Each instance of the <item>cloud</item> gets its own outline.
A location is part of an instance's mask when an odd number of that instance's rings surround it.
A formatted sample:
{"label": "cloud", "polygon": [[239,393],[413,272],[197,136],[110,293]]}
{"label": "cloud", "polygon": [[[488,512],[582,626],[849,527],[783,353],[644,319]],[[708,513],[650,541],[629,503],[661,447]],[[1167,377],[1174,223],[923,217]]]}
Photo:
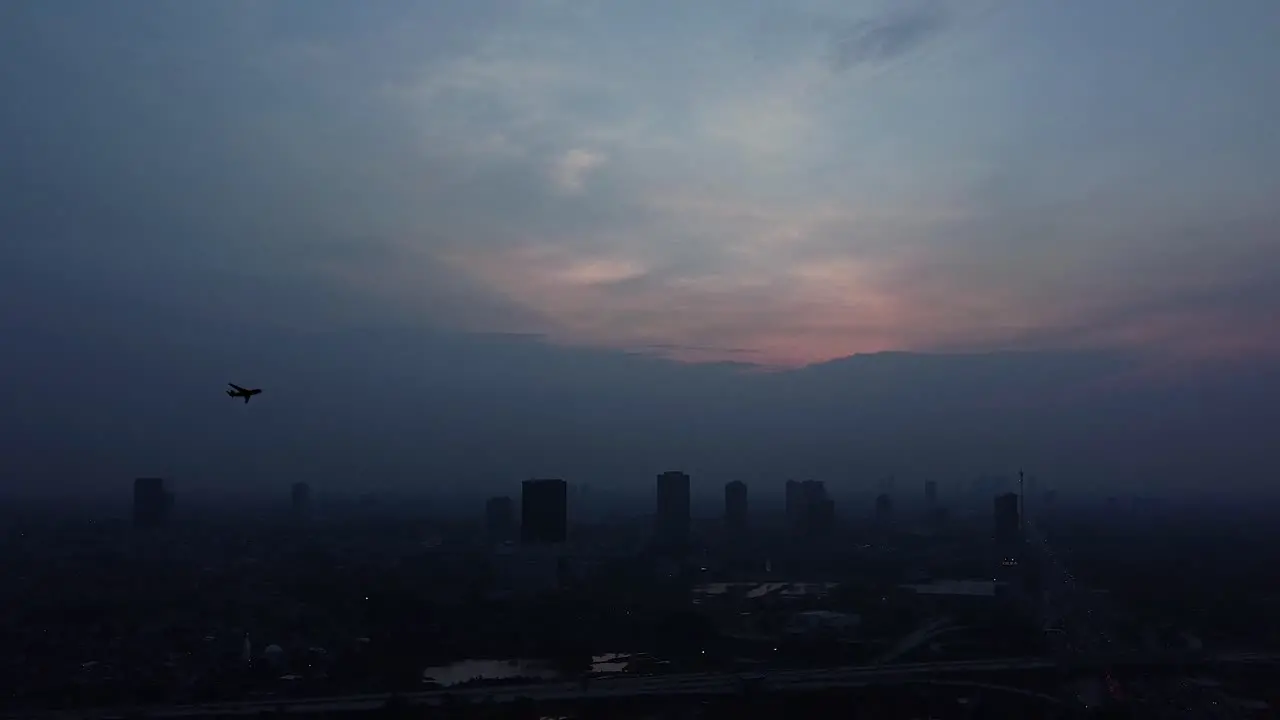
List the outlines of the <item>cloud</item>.
{"label": "cloud", "polygon": [[579,148],[568,150],[551,165],[550,176],[552,181],[560,191],[571,194],[581,193],[585,188],[586,179],[593,172],[605,164],[607,158],[602,154]]}
{"label": "cloud", "polygon": [[[578,477],[641,478],[672,464],[723,476],[876,473],[920,457],[920,472],[984,472],[994,457],[1035,457],[1064,474],[1160,466],[1174,447],[1186,478],[1267,459],[1257,427],[1274,427],[1258,370],[1210,420],[1184,395],[1176,424],[1164,423],[1169,398],[1101,395],[1078,388],[1134,387],[1120,372],[1173,358],[1183,384],[1190,366],[1229,385],[1243,359],[1263,365],[1280,345],[1280,242],[1272,199],[1280,194],[1280,145],[1271,126],[1280,96],[1256,69],[1277,58],[1259,2],[1228,13],[1183,8],[1119,12],[1106,3],[1012,3],[1019,11],[978,23],[968,2],[885,12],[891,2],[778,2],[766,13],[732,0],[622,4],[500,1],[305,3],[168,4],[142,21],[105,3],[27,4],[3,26],[0,60],[25,72],[0,76],[0,137],[8,138],[0,174],[0,322],[6,332],[5,374],[18,378],[0,436],[23,449],[7,472],[45,476],[128,477],[151,466],[194,475],[213,457],[209,480],[286,476],[448,478],[471,484],[539,469]],[[272,388],[281,403],[221,418],[216,389],[231,376]],[[1056,350],[1027,357],[884,356],[823,363],[855,352]],[[122,405],[118,383],[140,376],[157,390]],[[815,368],[745,377],[737,363]],[[251,472],[217,448],[245,447]]]}
{"label": "cloud", "polygon": [[[94,293],[151,296],[160,305],[255,322],[345,326],[389,324],[544,335],[558,343],[658,352],[701,361],[749,356],[764,364],[799,364],[878,350],[1081,346],[1242,353],[1273,342],[1265,327],[1277,242],[1263,208],[1280,185],[1280,154],[1261,120],[1277,94],[1247,83],[1247,64],[1196,49],[1219,83],[1128,82],[1107,68],[1126,59],[1108,44],[1085,54],[1054,31],[1067,21],[1119,34],[1100,11],[1033,8],[997,18],[959,2],[920,4],[818,0],[752,9],[713,0],[611,9],[593,3],[393,3],[367,13],[336,4],[244,4],[226,10],[173,8],[138,28],[87,3],[74,13],[23,11],[26,41],[4,44],[6,55],[33,72],[7,78],[0,131],[17,139],[0,170],[8,188],[0,207],[8,244],[0,268],[15,306],[61,306],[59,283],[96,282]],[[1182,62],[1181,45],[1142,35],[1152,61]],[[1261,54],[1271,45],[1247,38],[1243,21],[1230,37]],[[945,33],[951,56],[925,50]],[[855,71],[858,66],[894,67],[894,74]]]}
{"label": "cloud", "polygon": [[836,72],[844,72],[861,65],[883,63],[897,58],[919,48],[947,26],[947,16],[939,5],[931,4],[907,9],[898,9],[878,17],[843,23],[831,30],[830,62]]}

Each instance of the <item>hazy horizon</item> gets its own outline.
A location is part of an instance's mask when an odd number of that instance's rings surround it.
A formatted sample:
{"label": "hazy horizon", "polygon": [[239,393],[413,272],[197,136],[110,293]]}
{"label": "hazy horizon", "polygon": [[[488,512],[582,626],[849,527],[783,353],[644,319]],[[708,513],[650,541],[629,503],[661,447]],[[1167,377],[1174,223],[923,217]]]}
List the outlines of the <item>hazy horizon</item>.
{"label": "hazy horizon", "polygon": [[[815,478],[849,487],[894,473],[905,483],[1027,471],[1063,487],[1151,492],[1270,492],[1280,372],[1280,137],[1272,128],[1280,97],[1268,69],[1280,62],[1280,5],[1266,0],[1138,4],[997,0],[831,0],[625,4],[591,0],[100,2],[6,4],[0,22],[0,310],[5,386],[0,412],[0,494],[60,493],[126,485],[132,476],[164,475],[191,487],[251,489],[283,477],[343,488],[494,487],[538,474],[625,488],[676,467],[707,483]],[[227,381],[266,390],[247,405],[221,394]]]}

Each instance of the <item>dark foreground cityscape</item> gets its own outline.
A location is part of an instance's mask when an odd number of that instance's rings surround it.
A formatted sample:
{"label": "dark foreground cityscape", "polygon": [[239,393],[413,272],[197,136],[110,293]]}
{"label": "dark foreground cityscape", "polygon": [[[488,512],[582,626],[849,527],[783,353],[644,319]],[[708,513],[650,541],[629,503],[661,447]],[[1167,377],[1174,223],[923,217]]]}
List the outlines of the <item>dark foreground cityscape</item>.
{"label": "dark foreground cityscape", "polygon": [[1140,497],[1073,498],[1020,475],[951,483],[882,481],[877,492],[833,497],[821,481],[701,488],[681,471],[658,475],[655,494],[626,497],[555,479],[531,480],[487,500],[325,496],[303,483],[281,488],[273,502],[184,502],[181,486],[160,477],[136,480],[131,514],[90,507],[13,505],[4,521],[2,666],[8,718],[414,717],[595,718],[835,717],[859,718],[1275,717],[1280,703],[1280,589],[1278,525],[1262,511]]}

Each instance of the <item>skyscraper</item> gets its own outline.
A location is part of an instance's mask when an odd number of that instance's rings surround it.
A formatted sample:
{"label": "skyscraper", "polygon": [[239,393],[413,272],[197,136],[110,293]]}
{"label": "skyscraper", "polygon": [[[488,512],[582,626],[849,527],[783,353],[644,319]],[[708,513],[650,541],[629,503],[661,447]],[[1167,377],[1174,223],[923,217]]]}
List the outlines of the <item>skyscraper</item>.
{"label": "skyscraper", "polygon": [[748,490],[746,484],[740,481],[733,481],[725,485],[725,522],[727,531],[733,536],[740,537],[746,533],[748,513]]}
{"label": "skyscraper", "polygon": [[291,505],[294,515],[300,517],[304,516],[309,512],[310,506],[310,488],[307,482],[295,482],[291,488]]}
{"label": "skyscraper", "polygon": [[486,532],[489,543],[504,543],[514,539],[514,505],[512,499],[506,496],[490,497],[486,502],[485,510],[486,518]]}
{"label": "skyscraper", "polygon": [[787,480],[785,488],[785,514],[788,527],[793,531],[799,531],[804,525],[804,491],[801,483],[794,480]]}
{"label": "skyscraper", "polygon": [[683,551],[689,548],[691,516],[690,479],[686,472],[670,471],[657,475],[655,525],[655,540],[658,546],[664,549],[674,551]]}
{"label": "skyscraper", "polygon": [[893,494],[896,481],[896,477],[893,475],[889,475],[881,480],[879,486],[880,493],[889,495]]}
{"label": "skyscraper", "polygon": [[811,533],[816,539],[828,539],[834,530],[836,520],[835,507],[835,501],[827,495],[824,488],[821,497],[816,499],[810,510],[811,516]]}
{"label": "skyscraper", "polygon": [[996,497],[994,503],[994,536],[997,543],[1003,545],[1011,545],[1017,541],[1019,530],[1019,499],[1017,493],[1005,493]]}
{"label": "skyscraper", "polygon": [[158,527],[164,525],[168,518],[173,502],[173,494],[166,490],[164,478],[137,478],[134,483],[133,496],[133,522],[135,527],[146,528]]}
{"label": "skyscraper", "polygon": [[523,481],[522,486],[521,531],[521,543],[525,545],[544,545],[562,543],[567,540],[567,485],[563,479],[534,479]]}
{"label": "skyscraper", "polygon": [[800,482],[788,480],[786,486],[786,505],[787,521],[793,535],[814,539],[827,537],[834,526],[835,518],[835,509],[834,502],[828,495],[823,481],[808,480]]}
{"label": "skyscraper", "polygon": [[891,495],[887,493],[882,493],[876,497],[875,506],[875,514],[876,522],[883,528],[887,527],[892,524],[893,516],[893,509]]}
{"label": "skyscraper", "polygon": [[1005,567],[1017,566],[1021,547],[1021,533],[1019,509],[1019,496],[1015,493],[1005,493],[996,497],[994,503],[994,534],[995,548],[1001,565]]}

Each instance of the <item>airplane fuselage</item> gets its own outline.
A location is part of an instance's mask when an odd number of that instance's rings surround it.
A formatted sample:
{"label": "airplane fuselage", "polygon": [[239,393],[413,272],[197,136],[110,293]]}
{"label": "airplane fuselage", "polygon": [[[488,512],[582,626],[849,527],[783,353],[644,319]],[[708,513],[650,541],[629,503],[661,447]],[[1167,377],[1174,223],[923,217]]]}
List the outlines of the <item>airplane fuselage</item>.
{"label": "airplane fuselage", "polygon": [[226,390],[226,394],[230,397],[243,397],[246,404],[247,404],[252,396],[262,393],[262,389],[250,389],[230,384],[231,389]]}

